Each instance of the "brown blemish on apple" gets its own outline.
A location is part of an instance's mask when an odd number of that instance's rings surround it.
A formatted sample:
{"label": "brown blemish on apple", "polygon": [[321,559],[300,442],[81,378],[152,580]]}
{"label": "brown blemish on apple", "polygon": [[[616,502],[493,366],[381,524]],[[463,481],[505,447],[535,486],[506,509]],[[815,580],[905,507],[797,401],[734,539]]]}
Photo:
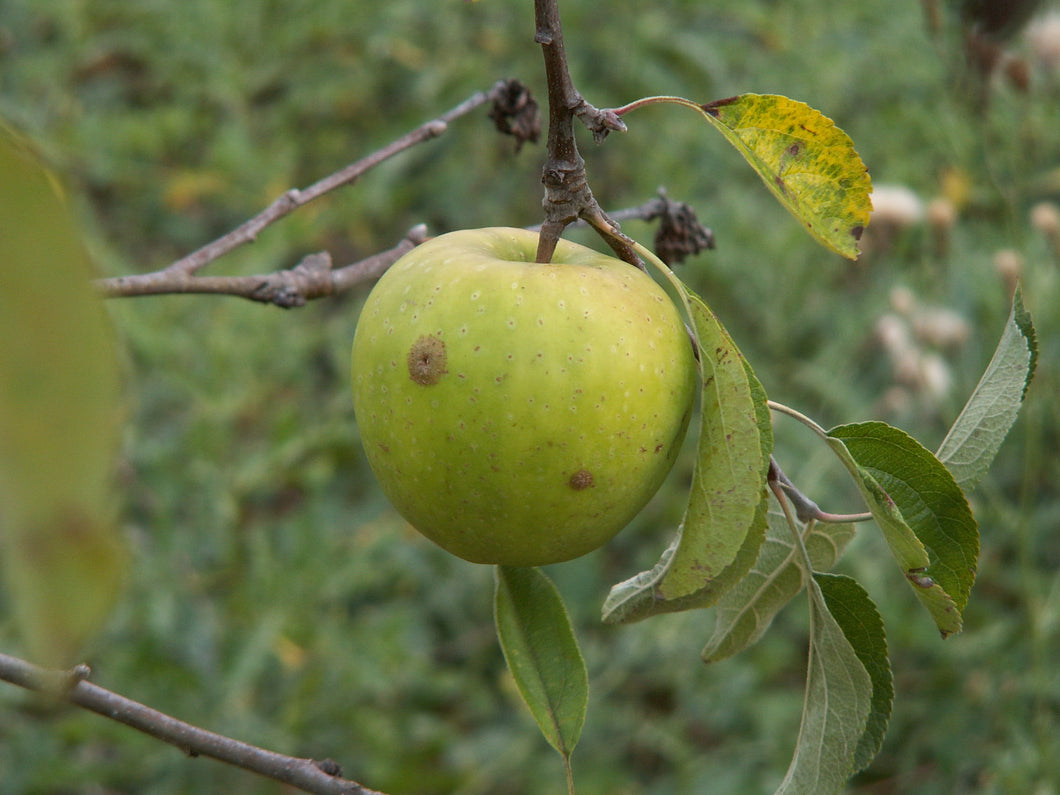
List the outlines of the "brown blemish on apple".
{"label": "brown blemish on apple", "polygon": [[576,491],[586,490],[594,485],[594,479],[592,473],[585,469],[580,469],[572,474],[569,480],[569,486]]}
{"label": "brown blemish on apple", "polygon": [[433,335],[425,335],[418,338],[409,351],[407,359],[408,370],[411,380],[423,386],[435,385],[446,372],[447,356],[445,342]]}

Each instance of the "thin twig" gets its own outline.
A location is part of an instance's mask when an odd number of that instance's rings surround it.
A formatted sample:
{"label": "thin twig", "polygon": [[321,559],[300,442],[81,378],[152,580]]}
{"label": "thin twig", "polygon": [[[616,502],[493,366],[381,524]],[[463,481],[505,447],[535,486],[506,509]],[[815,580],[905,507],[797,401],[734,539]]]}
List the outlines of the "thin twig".
{"label": "thin twig", "polygon": [[[426,225],[420,224],[410,229],[399,243],[390,249],[340,268],[333,267],[329,253],[323,252],[307,255],[296,267],[270,273],[242,276],[191,276],[174,280],[165,270],[151,273],[105,279],[96,283],[103,296],[108,298],[145,296],[169,294],[202,294],[225,295],[292,308],[303,306],[311,300],[337,294],[379,277],[399,258],[429,238]],[[686,206],[659,195],[638,206],[611,211],[608,216],[616,220],[655,220],[666,215],[669,208]],[[710,248],[713,244],[710,230],[705,230],[708,242],[702,247]],[[577,220],[572,226],[589,226],[587,221]],[[526,228],[540,232],[541,225]]]}
{"label": "thin twig", "polygon": [[[301,207],[330,192],[353,183],[367,172],[386,160],[419,144],[443,134],[451,122],[501,95],[508,83],[500,82],[489,92],[478,92],[440,116],[423,124],[382,148],[301,190],[290,189],[255,216],[221,237],[157,271],[100,280],[95,283],[105,296],[112,297],[195,292],[225,293],[290,306],[300,305],[298,290],[326,290],[322,294],[329,294],[321,274],[320,262],[303,263],[295,268],[266,276],[222,277],[202,281],[195,274],[205,266],[241,246],[254,241],[264,229]],[[339,283],[348,284],[351,275],[339,276]],[[304,300],[318,295],[303,295]],[[279,295],[279,300],[271,299],[271,295]]]}
{"label": "thin twig", "polygon": [[335,762],[292,757],[259,748],[200,728],[176,719],[85,680],[89,672],[87,666],[79,666],[71,672],[44,669],[12,656],[0,653],[0,679],[23,688],[58,698],[122,723],[174,746],[191,756],[205,756],[236,766],[311,793],[322,795],[383,795],[356,782],[341,777],[341,770]]}
{"label": "thin twig", "polygon": [[293,268],[265,274],[243,276],[174,276],[168,270],[102,280],[96,284],[104,297],[130,297],[180,293],[219,294],[235,296],[288,308],[302,306],[310,300],[339,293],[363,282],[376,278],[400,257],[427,239],[426,225],[412,227],[395,247],[339,269],[333,268],[330,254],[324,251],[309,255]]}

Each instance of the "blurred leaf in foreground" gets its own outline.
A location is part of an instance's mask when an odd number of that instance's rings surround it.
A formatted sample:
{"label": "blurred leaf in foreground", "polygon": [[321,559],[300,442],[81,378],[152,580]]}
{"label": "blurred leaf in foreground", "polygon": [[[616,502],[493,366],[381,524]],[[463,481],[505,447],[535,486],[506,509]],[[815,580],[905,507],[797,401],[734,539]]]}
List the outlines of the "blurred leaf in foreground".
{"label": "blurred leaf in foreground", "polygon": [[0,314],[0,550],[5,591],[30,654],[43,664],[64,666],[74,662],[85,640],[100,625],[119,588],[125,556],[116,535],[110,501],[110,483],[118,435],[118,374],[114,343],[104,310],[90,283],[92,274],[79,237],[55,183],[22,140],[0,124]]}

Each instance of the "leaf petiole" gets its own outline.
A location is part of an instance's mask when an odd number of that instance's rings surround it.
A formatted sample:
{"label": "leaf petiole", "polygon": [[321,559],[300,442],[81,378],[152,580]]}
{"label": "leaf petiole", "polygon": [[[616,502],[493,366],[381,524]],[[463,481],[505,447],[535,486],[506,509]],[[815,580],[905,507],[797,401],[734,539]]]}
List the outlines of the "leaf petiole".
{"label": "leaf petiole", "polygon": [[[804,522],[815,521],[823,523],[854,523],[868,521],[874,518],[870,512],[850,514],[837,514],[824,511],[811,499],[801,492],[786,475],[773,457],[771,457],[769,476],[771,482],[775,479],[793,505],[798,519]],[[828,438],[828,432],[812,419],[792,408],[772,400],[768,400],[767,405],[772,410],[795,419],[808,427],[824,440]]]}

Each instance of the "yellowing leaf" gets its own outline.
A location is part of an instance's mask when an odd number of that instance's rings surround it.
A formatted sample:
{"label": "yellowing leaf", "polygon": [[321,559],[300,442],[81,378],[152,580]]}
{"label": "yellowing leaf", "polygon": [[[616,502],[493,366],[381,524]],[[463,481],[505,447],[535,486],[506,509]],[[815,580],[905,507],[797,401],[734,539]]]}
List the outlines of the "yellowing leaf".
{"label": "yellowing leaf", "polygon": [[858,155],[849,136],[824,115],[805,104],[779,95],[745,94],[703,104],[677,97],[655,97],[639,100],[615,111],[619,116],[644,105],[666,102],[687,106],[696,110],[736,148],[756,171],[775,196],[821,244],[847,258],[856,260],[858,241],[869,220],[871,183],[866,167]]}
{"label": "yellowing leaf", "polygon": [[91,272],[74,225],[51,179],[22,142],[0,124],[0,314],[0,548],[5,604],[13,611],[30,653],[44,664],[64,666],[74,662],[84,640],[97,628],[115,596],[124,558],[112,519],[109,486],[117,440],[118,372],[113,340],[101,302],[90,287]]}

